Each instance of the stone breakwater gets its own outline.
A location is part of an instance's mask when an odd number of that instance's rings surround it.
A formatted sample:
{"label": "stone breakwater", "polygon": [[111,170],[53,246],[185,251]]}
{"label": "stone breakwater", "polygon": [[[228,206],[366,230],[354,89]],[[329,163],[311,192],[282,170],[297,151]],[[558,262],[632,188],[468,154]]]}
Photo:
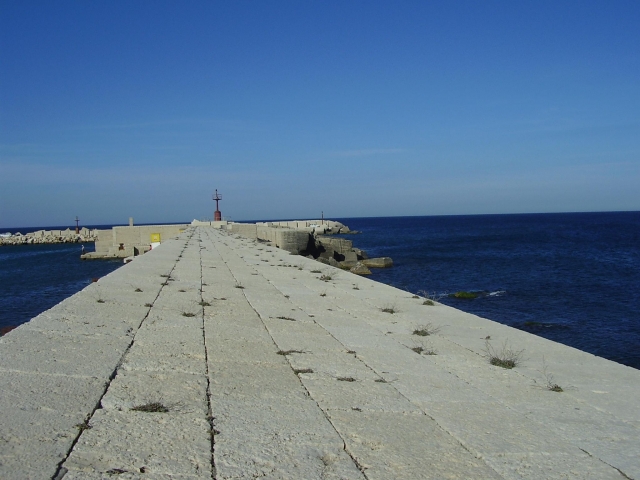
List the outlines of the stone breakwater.
{"label": "stone breakwater", "polygon": [[[0,479],[78,479],[326,479],[341,480],[490,479],[498,480],[579,479],[620,480],[640,477],[640,375],[639,371],[434,302],[325,264],[318,273],[318,262],[221,229],[193,226],[0,338]],[[513,369],[492,360],[492,353],[504,358],[516,353]]]}
{"label": "stone breakwater", "polygon": [[75,243],[94,242],[98,235],[98,229],[92,229],[82,228],[77,235],[74,230],[69,229],[63,230],[41,230],[24,234],[19,232],[12,235],[4,236],[0,236],[0,246],[7,245],[42,244]]}

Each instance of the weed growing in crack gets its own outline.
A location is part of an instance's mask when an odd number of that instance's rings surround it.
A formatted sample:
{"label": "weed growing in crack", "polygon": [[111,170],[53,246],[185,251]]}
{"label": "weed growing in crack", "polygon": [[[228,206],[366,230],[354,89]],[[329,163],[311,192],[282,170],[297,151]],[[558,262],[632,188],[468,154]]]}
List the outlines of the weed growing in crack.
{"label": "weed growing in crack", "polygon": [[374,380],[376,381],[374,382],[379,383],[389,383],[383,378],[379,378]]}
{"label": "weed growing in crack", "polygon": [[332,278],[330,275],[323,274],[322,276],[321,274],[320,280],[325,281],[323,282],[327,282],[333,279]]}
{"label": "weed growing in crack", "polygon": [[101,298],[98,298],[97,301],[97,303],[105,303],[105,300]]}
{"label": "weed growing in crack", "polygon": [[211,304],[210,303],[203,300],[197,304],[204,307],[211,306]]}
{"label": "weed growing in crack", "polygon": [[84,422],[75,425],[76,429],[77,428],[82,432],[86,430],[91,429],[92,427],[88,422],[86,419]]}
{"label": "weed growing in crack", "polygon": [[340,381],[351,382],[355,382],[356,380],[355,378],[351,377],[337,377],[337,380]]}
{"label": "weed growing in crack", "polygon": [[326,292],[323,292],[319,295],[322,297],[326,297]]}
{"label": "weed growing in crack", "polygon": [[236,283],[235,288],[242,289],[246,288],[241,284],[240,283]]}
{"label": "weed growing in crack", "polygon": [[542,361],[543,367],[541,372],[544,378],[546,384],[545,388],[550,391],[559,393],[564,391],[563,388],[554,381],[554,376],[548,371],[548,367],[545,360],[544,355]]}
{"label": "weed growing in crack", "polygon": [[138,292],[143,292],[143,290],[139,288],[137,288],[133,291]]}
{"label": "weed growing in crack", "polygon": [[382,308],[381,309],[382,312],[386,313],[393,314],[398,312],[397,307],[396,307],[392,305],[389,305]]}
{"label": "weed growing in crack", "polygon": [[314,274],[323,273],[319,270],[311,270],[311,273],[316,273]]}
{"label": "weed growing in crack", "polygon": [[149,403],[138,405],[131,408],[130,410],[135,411],[151,413],[169,413],[169,408],[160,402],[149,402]]}
{"label": "weed growing in crack", "polygon": [[508,341],[504,342],[500,350],[495,349],[491,344],[489,340],[485,340],[485,356],[489,359],[489,363],[492,365],[507,369],[513,369],[522,363],[524,350],[514,350],[508,345]]}
{"label": "weed growing in crack", "polygon": [[292,321],[296,321],[296,319],[294,318],[283,316],[280,316],[276,317],[276,318],[284,320]]}
{"label": "weed growing in crack", "polygon": [[421,345],[417,345],[411,348],[412,351],[421,355],[437,355],[437,353],[435,349],[430,345],[428,341]]}
{"label": "weed growing in crack", "polygon": [[275,352],[279,355],[285,356],[296,353],[302,354],[305,353],[304,351],[300,350],[280,350],[277,352]]}
{"label": "weed growing in crack", "polygon": [[194,317],[197,315],[194,313],[188,312],[184,312],[183,311],[182,316],[187,317]]}
{"label": "weed growing in crack", "polygon": [[143,306],[150,308],[153,306],[151,303],[147,303]]}
{"label": "weed growing in crack", "polygon": [[442,327],[435,326],[430,323],[420,325],[415,328],[412,333],[413,335],[422,336],[429,336],[438,333]]}
{"label": "weed growing in crack", "polygon": [[301,374],[314,373],[314,370],[309,368],[304,368],[306,369],[294,369],[294,372],[296,375]]}

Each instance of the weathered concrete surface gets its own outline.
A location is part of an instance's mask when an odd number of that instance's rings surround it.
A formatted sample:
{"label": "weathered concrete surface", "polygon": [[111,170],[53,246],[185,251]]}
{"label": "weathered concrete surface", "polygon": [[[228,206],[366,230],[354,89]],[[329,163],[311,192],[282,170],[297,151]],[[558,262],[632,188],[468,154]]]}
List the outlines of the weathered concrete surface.
{"label": "weathered concrete surface", "polygon": [[[0,479],[204,478],[339,479],[545,478],[609,479],[640,478],[640,375],[638,371],[442,305],[430,306],[408,293],[213,227],[191,227],[177,239],[171,239],[0,339]],[[487,337],[498,350],[504,341],[524,354],[522,364],[511,371],[490,365],[484,351]],[[542,359],[547,371],[564,390],[561,394],[547,390]],[[412,334],[421,327],[441,328],[427,337]]]}

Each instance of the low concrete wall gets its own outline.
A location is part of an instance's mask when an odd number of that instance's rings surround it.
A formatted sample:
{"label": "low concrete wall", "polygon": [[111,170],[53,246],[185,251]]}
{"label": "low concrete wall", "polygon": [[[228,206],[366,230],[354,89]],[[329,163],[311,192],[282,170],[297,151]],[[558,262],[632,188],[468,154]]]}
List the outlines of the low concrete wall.
{"label": "low concrete wall", "polygon": [[319,234],[328,233],[346,233],[350,232],[350,229],[342,223],[336,221],[323,219],[325,220],[302,220],[286,221],[264,222],[257,222],[258,226],[278,228],[287,228],[306,231]]}
{"label": "low concrete wall", "polygon": [[[122,243],[126,246],[133,245],[131,246],[148,245],[155,241],[163,242],[169,238],[177,236],[187,228],[188,224],[180,224],[176,225],[159,225],[137,226],[131,226],[113,227],[112,231],[113,235],[113,245],[117,246]],[[152,235],[159,235],[159,240],[152,239]]]}
{"label": "low concrete wall", "polygon": [[257,226],[256,235],[259,240],[267,241],[279,248],[287,251],[291,253],[298,254],[307,249],[311,236],[311,232],[286,228],[262,226]]}
{"label": "low concrete wall", "polygon": [[113,235],[112,230],[98,230],[96,239],[95,244],[95,253],[102,253],[106,254],[113,245]]}
{"label": "low concrete wall", "polygon": [[229,222],[225,220],[219,221],[204,221],[196,220],[194,219],[191,223],[192,226],[211,226],[215,228],[222,229],[226,229],[229,223]]}
{"label": "low concrete wall", "polygon": [[187,224],[178,224],[174,225],[156,225],[134,226],[122,226],[114,227],[110,230],[98,230],[95,245],[95,253],[86,254],[83,258],[94,258],[125,257],[136,255],[148,250],[151,243],[157,242],[161,243],[182,233],[189,225]]}
{"label": "low concrete wall", "polygon": [[253,224],[233,223],[231,226],[231,232],[250,238],[254,239],[258,238],[257,235],[257,225]]}

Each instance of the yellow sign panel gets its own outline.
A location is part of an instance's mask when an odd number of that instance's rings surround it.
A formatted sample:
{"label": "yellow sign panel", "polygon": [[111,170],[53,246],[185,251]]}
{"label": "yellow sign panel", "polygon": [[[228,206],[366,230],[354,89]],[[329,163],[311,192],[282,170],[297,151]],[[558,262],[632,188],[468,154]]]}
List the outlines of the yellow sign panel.
{"label": "yellow sign panel", "polygon": [[156,243],[161,242],[161,237],[160,233],[153,233],[150,235],[151,243]]}

